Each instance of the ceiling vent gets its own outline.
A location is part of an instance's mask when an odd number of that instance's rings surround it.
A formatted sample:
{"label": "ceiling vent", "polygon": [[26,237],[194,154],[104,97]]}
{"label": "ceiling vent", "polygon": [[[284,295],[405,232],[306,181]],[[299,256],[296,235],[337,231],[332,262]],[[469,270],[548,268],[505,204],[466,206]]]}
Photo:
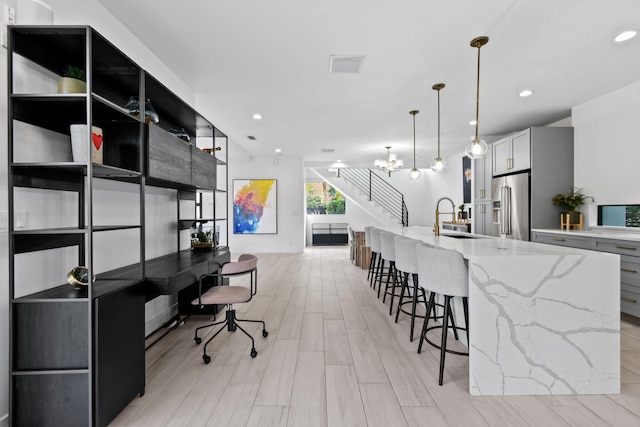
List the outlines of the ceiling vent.
{"label": "ceiling vent", "polygon": [[256,137],[249,135],[248,134],[247,138],[252,141],[256,141]]}
{"label": "ceiling vent", "polygon": [[321,152],[324,153],[334,153],[335,151],[335,149],[331,148],[325,148],[321,149]]}
{"label": "ceiling vent", "polygon": [[363,63],[366,56],[352,56],[330,55],[329,72],[332,73],[361,73]]}

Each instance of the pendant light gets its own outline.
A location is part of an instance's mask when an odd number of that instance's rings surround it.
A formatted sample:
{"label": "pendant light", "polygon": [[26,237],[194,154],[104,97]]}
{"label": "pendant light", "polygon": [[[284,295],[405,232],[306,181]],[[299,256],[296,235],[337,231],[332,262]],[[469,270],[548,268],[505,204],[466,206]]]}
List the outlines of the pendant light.
{"label": "pendant light", "polygon": [[420,112],[417,110],[413,110],[409,112],[413,117],[413,167],[409,173],[409,178],[412,180],[416,180],[420,178],[421,174],[420,170],[416,168],[416,149],[415,126],[415,115]]}
{"label": "pendant light", "polygon": [[470,46],[478,49],[477,74],[477,91],[476,98],[475,137],[465,148],[465,155],[472,159],[482,158],[487,153],[488,147],[485,141],[479,139],[478,135],[479,103],[480,73],[480,48],[489,42],[489,37],[482,36],[474,39],[470,42]]}
{"label": "pendant light", "polygon": [[445,83],[439,83],[432,86],[432,89],[437,91],[438,93],[437,97],[438,101],[437,105],[438,107],[438,112],[437,139],[437,156],[431,163],[431,169],[436,172],[443,172],[446,168],[446,161],[441,158],[440,149],[440,90],[445,87]]}

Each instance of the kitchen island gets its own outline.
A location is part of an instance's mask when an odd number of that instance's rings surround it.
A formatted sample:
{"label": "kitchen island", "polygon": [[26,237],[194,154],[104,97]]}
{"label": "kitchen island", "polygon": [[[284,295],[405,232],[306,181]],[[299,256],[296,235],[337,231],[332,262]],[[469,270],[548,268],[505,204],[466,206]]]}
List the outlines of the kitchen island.
{"label": "kitchen island", "polygon": [[[449,232],[436,237],[428,227],[408,227],[391,231],[440,247],[458,251],[468,260],[470,289],[469,298],[470,332],[469,351],[469,387],[471,395],[551,395],[574,394],[616,394],[620,392],[620,255],[537,243]],[[457,314],[463,312],[456,307]]]}

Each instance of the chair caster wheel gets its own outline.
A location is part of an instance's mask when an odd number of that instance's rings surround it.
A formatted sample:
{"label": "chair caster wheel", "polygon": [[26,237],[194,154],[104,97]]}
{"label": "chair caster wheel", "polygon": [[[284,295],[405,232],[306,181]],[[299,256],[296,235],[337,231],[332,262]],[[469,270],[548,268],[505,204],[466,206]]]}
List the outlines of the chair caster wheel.
{"label": "chair caster wheel", "polygon": [[198,345],[202,342],[202,339],[199,337],[195,337],[197,338],[194,338],[195,343]]}
{"label": "chair caster wheel", "polygon": [[268,332],[266,329],[262,331],[263,338],[264,337],[266,338],[268,336]]}
{"label": "chair caster wheel", "polygon": [[254,347],[251,351],[251,353],[250,353],[252,358],[254,358],[257,356],[257,352]]}
{"label": "chair caster wheel", "polygon": [[203,360],[205,364],[209,364],[211,360],[210,356],[209,356],[205,354],[205,355],[202,356]]}

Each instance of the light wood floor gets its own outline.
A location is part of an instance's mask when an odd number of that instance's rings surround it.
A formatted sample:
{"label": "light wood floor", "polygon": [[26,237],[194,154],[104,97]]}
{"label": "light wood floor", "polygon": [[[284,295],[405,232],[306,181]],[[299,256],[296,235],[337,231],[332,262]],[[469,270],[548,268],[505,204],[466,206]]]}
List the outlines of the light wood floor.
{"label": "light wood floor", "polygon": [[383,305],[366,281],[366,271],[351,265],[346,248],[313,247],[300,254],[259,254],[259,294],[248,304],[237,305],[238,317],[266,320],[269,337],[263,338],[257,325],[248,328],[255,338],[258,357],[250,358],[250,340],[239,331],[232,333],[223,330],[210,346],[211,365],[202,362],[202,346],[193,342],[193,329],[211,319],[204,316],[192,317],[146,352],[146,395],[136,399],[113,421],[112,426],[331,426],[545,426],[640,426],[640,327],[623,321],[621,334],[622,390],[621,395],[473,397],[468,394],[468,358],[448,355],[443,386],[437,384],[438,360],[436,350],[431,347],[417,355],[417,340],[410,344],[408,337],[408,317],[403,315],[397,325],[388,314],[388,301]]}

